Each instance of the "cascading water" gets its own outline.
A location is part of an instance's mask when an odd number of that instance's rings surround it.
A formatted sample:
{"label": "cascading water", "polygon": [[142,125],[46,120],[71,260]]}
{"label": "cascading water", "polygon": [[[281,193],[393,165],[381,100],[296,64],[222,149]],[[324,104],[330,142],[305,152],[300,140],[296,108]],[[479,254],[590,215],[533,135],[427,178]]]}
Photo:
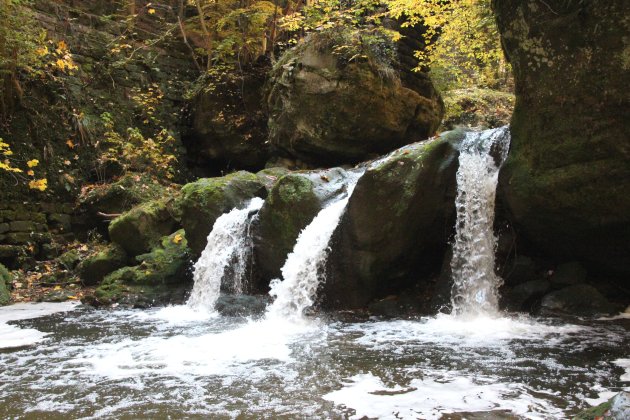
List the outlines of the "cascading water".
{"label": "cascading water", "polygon": [[194,266],[194,286],[187,303],[188,307],[197,308],[213,309],[219,296],[222,282],[227,270],[230,269],[230,283],[225,285],[227,289],[234,293],[242,293],[246,275],[247,265],[251,251],[251,238],[249,234],[250,215],[260,209],[264,201],[260,198],[253,198],[246,208],[240,209],[236,208],[224,214],[217,219],[208,237],[206,247],[201,256]]}
{"label": "cascading water", "polygon": [[313,220],[300,234],[292,252],[288,257],[281,271],[284,280],[274,279],[271,283],[271,289],[270,293],[275,299],[267,311],[267,317],[272,317],[300,318],[303,314],[304,310],[313,305],[318,288],[325,276],[325,266],[330,248],[329,242],[344,212],[350,198],[359,179],[363,175],[363,171],[349,172],[346,187],[346,193],[341,198],[322,209]]}
{"label": "cascading water", "polygon": [[499,170],[507,155],[510,139],[509,127],[505,126],[496,129],[467,133],[460,150],[459,167],[457,174],[457,188],[456,207],[457,211],[456,230],[451,266],[453,275],[452,304],[452,313],[459,316],[496,315],[498,311],[498,289],[503,280],[495,274],[495,260],[496,238],[493,232],[495,201]]}

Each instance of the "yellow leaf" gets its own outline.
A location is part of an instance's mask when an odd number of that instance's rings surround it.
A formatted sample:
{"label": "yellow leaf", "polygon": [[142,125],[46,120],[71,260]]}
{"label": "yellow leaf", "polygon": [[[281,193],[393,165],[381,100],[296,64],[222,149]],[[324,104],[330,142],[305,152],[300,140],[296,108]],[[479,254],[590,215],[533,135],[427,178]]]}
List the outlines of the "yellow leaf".
{"label": "yellow leaf", "polygon": [[27,162],[27,166],[30,168],[36,167],[39,163],[40,162],[36,159],[34,159]]}
{"label": "yellow leaf", "polygon": [[71,149],[72,149],[76,146],[75,145],[72,141],[73,140],[69,139],[66,142],[67,146]]}
{"label": "yellow leaf", "polygon": [[156,9],[150,8],[148,9],[148,13],[152,15],[155,14],[156,11],[154,10]]}
{"label": "yellow leaf", "polygon": [[178,244],[183,240],[183,238],[181,234],[177,234],[173,237],[172,241],[173,243]]}
{"label": "yellow leaf", "polygon": [[61,290],[61,286],[57,285],[58,286],[55,286],[53,290]]}
{"label": "yellow leaf", "polygon": [[29,170],[28,172],[27,170],[27,175],[32,176],[34,176],[35,175],[33,170]]}
{"label": "yellow leaf", "polygon": [[47,188],[47,179],[42,179],[29,181],[29,188],[34,189],[36,189],[40,191],[45,191]]}
{"label": "yellow leaf", "polygon": [[75,300],[80,299],[76,296],[72,295],[68,296],[67,295],[67,299]]}
{"label": "yellow leaf", "polygon": [[67,166],[71,165],[71,162],[68,160],[64,160],[64,161],[63,163]]}
{"label": "yellow leaf", "polygon": [[68,48],[67,43],[66,45],[65,41],[62,40],[58,42],[58,49],[62,50],[67,50]]}

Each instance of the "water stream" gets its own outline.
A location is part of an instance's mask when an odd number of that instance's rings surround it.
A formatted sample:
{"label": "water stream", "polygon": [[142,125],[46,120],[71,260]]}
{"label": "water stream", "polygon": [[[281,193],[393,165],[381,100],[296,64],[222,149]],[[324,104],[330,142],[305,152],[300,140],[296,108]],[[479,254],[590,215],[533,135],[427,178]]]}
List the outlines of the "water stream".
{"label": "water stream", "polygon": [[493,231],[495,201],[499,170],[507,155],[510,139],[510,134],[508,126],[480,132],[468,132],[461,145],[457,178],[457,186],[456,209],[457,213],[455,238],[453,246],[453,256],[451,264],[453,278],[452,299],[452,314],[462,317],[472,317],[481,315],[494,316],[498,315],[498,289],[503,281],[495,273],[495,253],[497,241]]}
{"label": "water stream", "polygon": [[345,193],[335,201],[327,205],[300,234],[293,250],[289,255],[284,265],[281,269],[283,280],[275,279],[271,282],[271,289],[270,294],[276,298],[267,311],[268,317],[273,317],[289,319],[302,317],[305,309],[311,307],[314,303],[319,285],[325,280],[325,265],[329,251],[329,242],[343,214],[354,189],[364,171],[348,172]]}
{"label": "water stream", "polygon": [[248,227],[251,214],[260,208],[263,200],[255,199],[244,209],[235,209],[217,219],[203,255],[195,266],[195,287],[187,305],[149,310],[99,310],[83,307],[49,307],[0,308],[0,334],[8,330],[15,341],[0,335],[0,418],[201,418],[418,419],[466,418],[470,412],[483,412],[489,418],[565,419],[591,404],[602,402],[616,392],[630,388],[629,314],[597,319],[540,318],[501,314],[496,307],[499,278],[494,275],[494,238],[492,230],[496,177],[510,137],[505,128],[468,136],[463,144],[458,175],[457,226],[453,264],[455,275],[453,314],[405,320],[349,318],[347,314],[305,315],[305,310],[313,305],[322,282],[331,237],[362,173],[349,173],[345,192],[326,206],[301,233],[282,270],[283,280],[274,280],[271,293],[276,300],[264,310],[254,310],[243,316],[219,316],[213,309],[222,285],[234,293],[243,290],[249,250]]}
{"label": "water stream", "polygon": [[245,208],[241,209],[236,208],[220,216],[216,221],[207,239],[207,245],[199,259],[195,264],[193,273],[194,283],[193,289],[187,303],[190,308],[213,310],[220,293],[222,282],[225,277],[224,285],[228,291],[239,294],[243,292],[252,245],[252,241],[249,233],[250,219],[252,214],[260,210],[264,202],[261,198],[253,198]]}

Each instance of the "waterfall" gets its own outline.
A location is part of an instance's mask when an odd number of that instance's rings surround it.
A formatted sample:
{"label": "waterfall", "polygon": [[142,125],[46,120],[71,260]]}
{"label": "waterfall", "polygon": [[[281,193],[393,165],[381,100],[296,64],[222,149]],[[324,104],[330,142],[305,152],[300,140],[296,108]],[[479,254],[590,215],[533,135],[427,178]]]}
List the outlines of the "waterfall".
{"label": "waterfall", "polygon": [[363,175],[363,171],[349,173],[344,195],[321,210],[313,220],[300,234],[291,254],[289,254],[281,270],[283,281],[276,279],[272,280],[270,295],[276,298],[267,311],[267,317],[298,318],[302,317],[304,310],[313,305],[317,294],[318,287],[325,278],[325,266],[330,249],[329,242],[335,229],[338,225],[359,178]]}
{"label": "waterfall", "polygon": [[224,285],[230,292],[242,294],[246,277],[246,272],[252,246],[251,238],[249,234],[250,215],[260,209],[264,201],[260,198],[254,198],[249,202],[248,206],[242,209],[236,208],[224,214],[217,219],[207,239],[207,244],[201,256],[194,266],[194,286],[187,303],[188,307],[213,309],[219,296],[223,279],[228,277],[231,281]]}
{"label": "waterfall", "polygon": [[457,213],[456,230],[451,267],[453,275],[452,304],[452,313],[460,316],[494,315],[498,313],[498,290],[503,280],[495,274],[495,262],[496,238],[493,232],[496,190],[500,166],[507,156],[510,139],[509,126],[496,129],[467,133],[460,150],[459,167],[457,174],[457,188],[456,207]]}

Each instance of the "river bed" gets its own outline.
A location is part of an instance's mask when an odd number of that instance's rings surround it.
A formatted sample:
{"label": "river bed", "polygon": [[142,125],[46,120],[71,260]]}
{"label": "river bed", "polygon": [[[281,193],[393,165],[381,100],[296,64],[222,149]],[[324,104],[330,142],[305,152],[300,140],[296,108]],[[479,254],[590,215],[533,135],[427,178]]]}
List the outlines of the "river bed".
{"label": "river bed", "polygon": [[262,316],[226,316],[194,310],[184,306],[149,310],[99,310],[82,307],[58,306],[58,313],[48,304],[48,310],[18,316],[9,314],[11,307],[0,308],[2,326],[30,334],[32,343],[26,341],[0,351],[0,417],[5,418],[272,418],[412,418],[435,419],[461,412],[491,412],[511,418],[564,418],[586,408],[585,401],[596,404],[630,385],[628,357],[630,320],[623,317],[599,320],[539,318],[516,316],[465,320],[448,316],[407,320],[366,320],[354,323],[332,315],[290,321]]}

